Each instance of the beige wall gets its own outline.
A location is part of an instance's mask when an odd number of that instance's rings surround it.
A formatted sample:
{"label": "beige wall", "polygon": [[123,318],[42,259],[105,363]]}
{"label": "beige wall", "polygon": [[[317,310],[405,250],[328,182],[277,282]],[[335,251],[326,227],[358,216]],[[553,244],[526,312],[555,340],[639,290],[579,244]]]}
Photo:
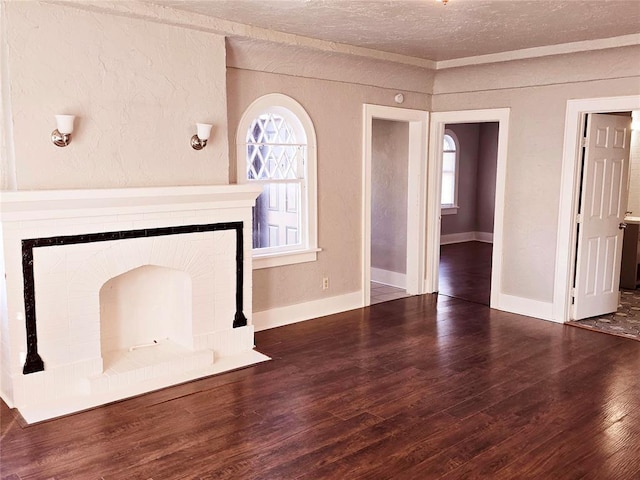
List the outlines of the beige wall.
{"label": "beige wall", "polygon": [[[264,94],[278,92],[291,96],[303,106],[314,122],[318,145],[318,242],[321,249],[316,262],[258,270],[254,270],[253,297],[254,312],[358,291],[361,287],[361,265],[362,149],[362,106],[366,103],[392,106],[396,90],[345,82],[330,81],[312,78],[303,78],[287,75],[229,68],[227,80],[230,136],[235,145],[235,130],[242,114],[252,101]],[[429,109],[429,95],[413,93],[407,95],[403,108]],[[330,277],[330,289],[322,291],[322,276]],[[235,156],[232,152],[232,164],[235,164]]]}
{"label": "beige wall", "polygon": [[[10,141],[3,140],[2,189],[44,189],[216,184],[228,183],[228,166],[226,116],[225,47],[223,36],[135,19],[78,10],[71,7],[33,2],[9,2],[4,5],[8,54],[2,57],[3,88],[7,76],[9,92],[3,96],[3,131],[13,133]],[[55,147],[50,140],[57,113],[72,113],[78,116],[71,144],[65,148]],[[212,138],[207,149],[197,152],[188,144],[197,122],[214,123]]]}
{"label": "beige wall", "polygon": [[498,123],[494,122],[487,123],[455,124],[446,125],[447,129],[452,131],[457,136],[459,147],[458,201],[459,208],[456,214],[442,215],[441,224],[441,235],[471,232],[479,232],[492,233],[495,207],[496,174],[497,158]]}
{"label": "beige wall", "polygon": [[480,232],[493,233],[494,229],[495,203],[497,164],[497,154],[499,127],[498,122],[480,123],[479,130],[478,183],[476,214],[476,231]]}
{"label": "beige wall", "polygon": [[509,128],[504,230],[502,283],[504,293],[543,302],[553,302],[553,294],[557,228],[566,103],[570,99],[640,95],[640,47],[626,47],[618,49],[542,58],[501,64],[464,67],[439,72],[435,79],[433,103],[433,111],[450,111],[507,107],[511,109]]}
{"label": "beige wall", "polygon": [[[362,103],[396,106],[392,97],[401,90],[406,99],[402,107],[438,111],[509,107],[511,111],[507,168],[503,265],[504,293],[546,302],[552,301],[565,108],[568,99],[640,94],[640,46],[434,71],[374,60],[252,41],[229,43],[229,67],[225,77],[225,38],[221,35],[119,15],[35,2],[3,2],[2,34],[8,45],[2,52],[2,189],[94,188],[228,183],[230,164],[235,170],[235,127],[243,111],[258,96],[279,91],[295,98],[305,107],[316,125],[318,144],[319,247],[323,248],[316,262],[256,271],[254,281],[254,310],[259,311],[360,290],[361,220]],[[67,112],[79,115],[73,142],[66,148],[53,147],[48,136],[54,128],[53,114]],[[196,153],[188,144],[199,120],[215,124],[212,139],[206,149]],[[330,276],[330,290],[321,291],[321,277]],[[136,11],[147,7],[136,2]]]}
{"label": "beige wall", "polygon": [[458,204],[459,208],[456,214],[450,214],[442,215],[441,222],[441,235],[471,232],[476,231],[476,215],[478,180],[479,132],[479,124],[450,124],[445,127],[454,133],[458,141]]}
{"label": "beige wall", "polygon": [[398,273],[406,273],[407,251],[407,202],[409,126],[408,122],[402,122],[374,119],[372,123],[371,208],[371,267]]}

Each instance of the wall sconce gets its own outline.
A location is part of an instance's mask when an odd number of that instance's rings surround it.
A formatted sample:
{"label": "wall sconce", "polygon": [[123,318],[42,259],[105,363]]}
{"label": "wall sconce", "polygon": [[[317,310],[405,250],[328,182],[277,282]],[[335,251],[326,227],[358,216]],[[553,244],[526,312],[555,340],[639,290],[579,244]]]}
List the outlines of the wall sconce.
{"label": "wall sconce", "polygon": [[191,141],[191,145],[193,149],[197,150],[201,150],[206,146],[207,142],[210,137],[212,126],[211,124],[196,123],[197,129],[197,134],[192,136]]}
{"label": "wall sconce", "polygon": [[65,147],[70,143],[71,139],[71,133],[73,132],[75,115],[55,115],[57,127],[57,129],[53,131],[51,135],[51,139],[54,144],[59,147]]}

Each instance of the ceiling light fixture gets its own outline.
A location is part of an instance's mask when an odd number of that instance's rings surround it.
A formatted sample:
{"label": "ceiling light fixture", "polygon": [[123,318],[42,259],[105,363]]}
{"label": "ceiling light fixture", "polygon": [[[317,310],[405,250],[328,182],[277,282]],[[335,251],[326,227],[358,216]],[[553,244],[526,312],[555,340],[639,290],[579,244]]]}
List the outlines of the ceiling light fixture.
{"label": "ceiling light fixture", "polygon": [[446,6],[449,0],[436,0],[442,3]]}

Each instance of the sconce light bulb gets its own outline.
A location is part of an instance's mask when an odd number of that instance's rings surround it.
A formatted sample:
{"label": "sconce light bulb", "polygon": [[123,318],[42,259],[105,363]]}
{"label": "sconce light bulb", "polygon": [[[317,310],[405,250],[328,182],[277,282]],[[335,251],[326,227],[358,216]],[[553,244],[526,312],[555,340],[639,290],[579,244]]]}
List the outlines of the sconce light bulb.
{"label": "sconce light bulb", "polygon": [[75,115],[68,115],[55,115],[57,127],[58,131],[63,134],[70,134],[73,132],[74,126]]}
{"label": "sconce light bulb", "polygon": [[200,140],[209,140],[212,127],[212,125],[211,124],[199,123],[196,124],[197,128],[197,135]]}

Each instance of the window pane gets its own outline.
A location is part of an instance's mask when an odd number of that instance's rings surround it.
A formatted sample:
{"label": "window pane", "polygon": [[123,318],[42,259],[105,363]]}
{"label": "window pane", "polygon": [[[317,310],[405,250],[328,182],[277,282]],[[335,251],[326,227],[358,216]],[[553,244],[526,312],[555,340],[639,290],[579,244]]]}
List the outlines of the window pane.
{"label": "window pane", "polygon": [[446,151],[451,151],[455,152],[456,148],[455,143],[453,139],[450,135],[444,135],[443,142],[443,150]]}
{"label": "window pane", "polygon": [[306,147],[302,145],[278,145],[256,144],[247,144],[247,180],[273,180],[296,179],[304,177],[304,160],[306,153]]}
{"label": "window pane", "polygon": [[454,197],[455,177],[452,173],[443,173],[442,182],[442,187],[441,204],[446,205],[454,205]]}
{"label": "window pane", "polygon": [[[301,216],[297,207],[300,203],[300,183],[271,183],[264,185],[263,193],[257,198],[253,213],[253,248],[268,248],[297,245],[301,243],[298,233],[300,229]],[[291,208],[293,204],[297,208]]]}
{"label": "window pane", "polygon": [[264,113],[253,121],[247,133],[247,143],[260,143],[283,144],[297,144],[294,130],[288,122],[280,115],[269,113]]}
{"label": "window pane", "polygon": [[444,153],[443,154],[443,172],[455,172],[456,162],[456,153],[452,152],[446,152]]}

